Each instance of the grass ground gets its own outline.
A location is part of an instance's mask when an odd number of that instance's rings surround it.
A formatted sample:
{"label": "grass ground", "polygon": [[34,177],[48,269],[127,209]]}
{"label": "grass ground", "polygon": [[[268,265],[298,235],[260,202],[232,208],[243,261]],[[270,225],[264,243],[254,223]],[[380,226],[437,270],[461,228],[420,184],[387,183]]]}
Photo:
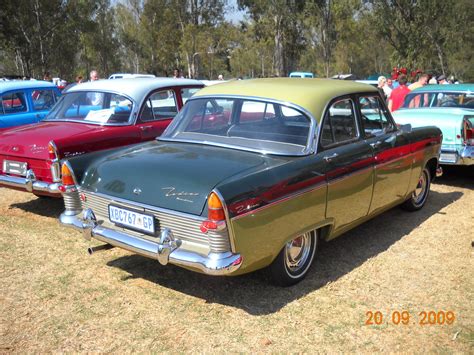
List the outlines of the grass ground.
{"label": "grass ground", "polygon": [[[264,272],[233,278],[212,278],[171,266],[163,267],[156,262],[116,248],[90,257],[85,252],[89,245],[78,232],[60,226],[56,218],[62,210],[62,201],[39,199],[26,193],[0,188],[0,352],[120,352],[124,351],[263,352],[349,352],[362,351],[459,352],[474,353],[474,277],[473,273],[474,207],[474,173],[450,169],[433,187],[428,203],[423,210],[409,214],[396,207],[322,247],[318,259],[307,279],[292,288],[279,288],[269,285]],[[456,318],[452,325],[421,325],[423,311],[452,311]],[[409,325],[393,324],[391,316],[394,311],[410,313]],[[381,325],[366,325],[369,310],[384,315]]]}

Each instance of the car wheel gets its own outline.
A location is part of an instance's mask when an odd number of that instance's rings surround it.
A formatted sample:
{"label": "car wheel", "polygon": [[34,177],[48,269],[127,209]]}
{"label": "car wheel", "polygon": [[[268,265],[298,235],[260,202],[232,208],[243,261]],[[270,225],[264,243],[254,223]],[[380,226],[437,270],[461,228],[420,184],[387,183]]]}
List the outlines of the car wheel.
{"label": "car wheel", "polygon": [[426,166],[422,172],[419,179],[418,183],[415,189],[411,195],[409,199],[402,204],[402,208],[403,208],[409,211],[415,211],[421,209],[424,205],[428,197],[430,189],[431,180],[431,176],[430,172]]}
{"label": "car wheel", "polygon": [[311,231],[297,236],[285,244],[277,257],[269,267],[270,272],[273,283],[280,286],[291,286],[301,281],[307,274],[314,259],[317,248],[318,240],[318,236],[316,231]]}

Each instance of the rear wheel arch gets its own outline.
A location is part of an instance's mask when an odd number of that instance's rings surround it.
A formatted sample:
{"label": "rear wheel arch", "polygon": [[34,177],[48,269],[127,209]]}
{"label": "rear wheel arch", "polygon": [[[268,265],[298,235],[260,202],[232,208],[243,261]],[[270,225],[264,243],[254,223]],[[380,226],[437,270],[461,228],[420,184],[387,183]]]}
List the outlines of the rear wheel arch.
{"label": "rear wheel arch", "polygon": [[436,170],[438,166],[438,159],[434,157],[429,160],[428,161],[425,166],[427,167],[430,173],[431,177],[431,181],[435,179],[436,175]]}

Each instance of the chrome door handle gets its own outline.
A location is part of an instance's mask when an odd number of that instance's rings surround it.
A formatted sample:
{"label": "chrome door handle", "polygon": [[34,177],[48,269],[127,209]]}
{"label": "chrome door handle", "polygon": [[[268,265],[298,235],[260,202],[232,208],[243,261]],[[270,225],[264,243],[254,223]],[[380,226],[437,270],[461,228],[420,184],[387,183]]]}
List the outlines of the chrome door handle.
{"label": "chrome door handle", "polygon": [[323,159],[327,162],[333,161],[331,160],[335,158],[339,155],[336,153],[331,154],[333,155],[328,156],[324,156]]}
{"label": "chrome door handle", "polygon": [[372,148],[376,148],[380,146],[382,143],[382,141],[375,141],[377,142],[370,143],[370,145]]}
{"label": "chrome door handle", "polygon": [[152,129],[153,126],[140,126],[140,129],[143,131],[147,131],[151,129]]}

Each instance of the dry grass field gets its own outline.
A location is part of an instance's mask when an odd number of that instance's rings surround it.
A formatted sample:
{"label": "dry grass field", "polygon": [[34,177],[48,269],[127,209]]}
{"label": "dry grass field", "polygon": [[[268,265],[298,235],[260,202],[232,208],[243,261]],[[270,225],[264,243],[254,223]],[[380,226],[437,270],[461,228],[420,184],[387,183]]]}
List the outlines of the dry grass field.
{"label": "dry grass field", "polygon": [[[411,213],[395,208],[322,247],[317,261],[307,279],[292,288],[279,288],[269,285],[264,272],[232,278],[212,278],[171,266],[163,267],[156,262],[116,248],[89,256],[85,253],[89,245],[78,232],[60,226],[57,219],[62,209],[62,201],[52,199],[39,199],[29,194],[0,188],[0,352],[142,352],[146,351],[199,352],[354,352],[365,351],[453,352],[474,353],[474,247],[474,175],[472,171],[451,169],[434,184],[427,204],[422,211]],[[421,325],[422,312],[453,311],[456,318],[452,325]],[[406,311],[410,314],[409,325],[393,324],[391,314]],[[383,313],[383,322],[379,325],[366,325],[368,311]]]}

